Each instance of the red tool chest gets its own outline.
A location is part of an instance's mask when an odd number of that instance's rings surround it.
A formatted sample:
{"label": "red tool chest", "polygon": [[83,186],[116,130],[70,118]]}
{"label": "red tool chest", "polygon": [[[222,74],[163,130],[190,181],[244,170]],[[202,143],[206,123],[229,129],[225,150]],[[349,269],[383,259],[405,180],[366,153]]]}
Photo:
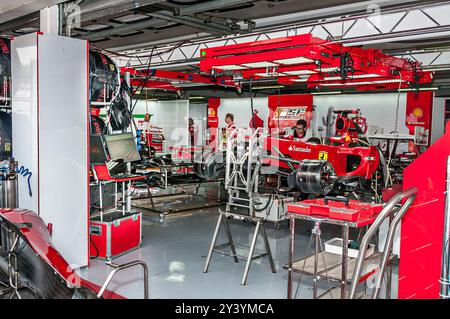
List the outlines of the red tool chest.
{"label": "red tool chest", "polygon": [[90,253],[91,257],[96,257],[104,259],[111,259],[131,251],[140,247],[142,240],[142,213],[131,213],[123,215],[120,213],[118,214],[106,215],[103,217],[103,221],[97,220],[91,220],[90,229]]}
{"label": "red tool chest", "polygon": [[311,215],[324,217],[337,220],[342,220],[352,222],[359,220],[376,216],[382,209],[384,205],[380,204],[365,203],[355,200],[351,200],[346,203],[338,201],[329,200],[323,199],[306,200],[295,204],[288,205],[288,212],[304,215]]}

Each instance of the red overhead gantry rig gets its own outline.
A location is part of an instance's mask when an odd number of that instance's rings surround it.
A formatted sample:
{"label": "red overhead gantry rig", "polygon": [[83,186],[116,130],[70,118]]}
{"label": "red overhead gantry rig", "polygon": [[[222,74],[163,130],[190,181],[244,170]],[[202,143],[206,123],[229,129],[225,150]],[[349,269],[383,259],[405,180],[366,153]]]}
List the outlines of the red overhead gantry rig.
{"label": "red overhead gantry rig", "polygon": [[390,89],[413,87],[417,85],[430,83],[432,79],[432,73],[423,71],[420,64],[416,62],[383,54],[380,50],[364,49],[357,47],[346,47],[338,43],[314,37],[309,34],[295,36],[203,49],[201,51],[200,71],[214,74],[219,74],[225,72],[240,72],[245,79],[277,78],[279,83],[286,85],[304,83],[310,88],[319,87],[354,87],[361,90]]}
{"label": "red overhead gantry rig", "polygon": [[125,68],[120,69],[122,75],[129,72],[132,77],[130,85],[134,88],[149,88],[180,92],[181,92],[182,88],[179,84],[186,83],[196,83],[206,85],[214,85],[226,87],[231,87],[240,90],[240,85],[229,76],[213,77],[192,73],[178,72],[154,69],[144,70],[137,70],[133,68]]}

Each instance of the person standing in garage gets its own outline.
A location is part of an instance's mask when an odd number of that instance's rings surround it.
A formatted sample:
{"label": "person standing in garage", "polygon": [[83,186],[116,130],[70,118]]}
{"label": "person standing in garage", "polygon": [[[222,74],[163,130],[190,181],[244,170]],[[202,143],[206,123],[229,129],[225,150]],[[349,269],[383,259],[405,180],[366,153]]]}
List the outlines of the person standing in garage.
{"label": "person standing in garage", "polygon": [[147,143],[147,134],[148,134],[151,127],[150,118],[151,120],[151,114],[147,113],[146,113],[144,117],[144,120],[138,122],[138,130],[140,130],[141,136],[140,134],[141,139],[141,143],[142,145],[146,145]]}
{"label": "person standing in garage", "polygon": [[196,146],[198,141],[198,135],[199,131],[197,126],[192,118],[189,118],[188,122],[190,139],[190,145],[192,146]]}
{"label": "person standing in garage", "polygon": [[144,119],[142,123],[141,122],[142,128],[144,131],[146,130],[149,130],[151,125],[150,123],[151,115],[152,114],[146,113],[144,117]]}
{"label": "person standing in garage", "polygon": [[234,115],[231,113],[227,113],[225,117],[225,122],[227,125],[226,129],[226,133],[227,137],[236,129],[236,126],[234,122]]}
{"label": "person standing in garage", "polygon": [[223,129],[222,139],[223,143],[222,143],[224,147],[226,147],[227,141],[227,140],[230,135],[236,128],[236,126],[234,122],[234,115],[231,113],[227,113],[225,117],[225,121],[226,125],[227,125],[225,129]]}
{"label": "person standing in garage", "polygon": [[301,119],[299,120],[298,120],[295,126],[287,130],[286,133],[285,137],[289,137],[300,140],[305,141],[310,137],[308,133],[306,120],[302,119]]}

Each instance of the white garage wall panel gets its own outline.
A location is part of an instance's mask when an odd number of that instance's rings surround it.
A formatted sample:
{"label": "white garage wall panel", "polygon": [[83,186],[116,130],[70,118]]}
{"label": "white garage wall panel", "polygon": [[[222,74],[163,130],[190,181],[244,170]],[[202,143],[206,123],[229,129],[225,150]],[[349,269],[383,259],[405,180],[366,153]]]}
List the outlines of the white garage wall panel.
{"label": "white garage wall panel", "polygon": [[13,99],[13,142],[15,155],[21,164],[31,168],[33,172],[33,196],[31,200],[26,200],[28,188],[22,180],[19,186],[20,207],[31,209],[39,213],[45,222],[53,224],[53,241],[60,254],[75,268],[86,266],[89,260],[88,233],[89,218],[88,133],[88,45],[86,41],[50,35],[35,35],[19,37],[12,42],[13,57],[13,75],[20,75],[13,79],[14,94]]}
{"label": "white garage wall panel", "polygon": [[[327,117],[328,108],[332,106],[337,110],[342,109],[350,109],[359,108],[367,119],[369,126],[375,126],[383,128],[385,133],[389,133],[395,129],[395,110],[399,104],[398,129],[399,133],[406,134],[409,132],[405,124],[406,110],[406,94],[379,93],[377,94],[360,94],[338,95],[318,95],[314,96],[313,104],[315,105],[314,120],[315,125],[312,129],[316,134],[319,127],[323,127],[322,119]],[[250,98],[243,99],[221,99],[221,103],[218,111],[220,125],[224,127],[224,118],[227,112],[235,114],[235,122],[238,127],[248,127],[251,118],[250,103]],[[267,127],[267,120],[269,115],[268,104],[268,98],[254,98],[254,108],[259,110],[259,115],[265,122],[265,127]]]}
{"label": "white garage wall panel", "polygon": [[[251,110],[251,102],[250,98],[233,98],[231,99],[221,99],[220,107],[218,108],[219,126],[222,127],[226,125],[224,121],[226,113],[230,113],[234,114],[234,118],[236,126],[245,128],[248,127],[252,117]],[[268,126],[267,120],[269,115],[268,104],[268,97],[262,98],[253,98],[254,109],[257,109],[259,111],[258,116],[264,120],[264,127]]]}
{"label": "white garage wall panel", "polygon": [[[390,93],[379,93],[377,94],[362,94],[340,95],[324,95],[314,96],[313,102],[316,107],[315,115],[317,126],[322,126],[322,117],[326,118],[329,107],[333,107],[337,110],[342,109],[351,109],[360,108],[363,115],[367,118],[369,126],[377,126],[383,128],[385,133],[389,133],[395,129],[396,116],[395,116],[397,105],[399,105],[398,122],[398,131],[402,134],[408,134],[409,132],[405,124],[406,112],[406,94],[403,93],[399,95]],[[314,129],[317,131],[317,127]]]}
{"label": "white garage wall panel", "polygon": [[[187,118],[192,117],[199,130],[198,145],[205,145],[207,124],[207,104],[200,103],[196,104],[191,103],[187,100],[167,101],[151,101],[139,100],[136,105],[133,114],[138,117],[137,120],[143,120],[140,118],[148,112],[153,115],[151,122],[155,125],[162,126],[169,146],[181,145],[180,142],[188,141]],[[184,137],[180,139],[174,138],[167,138],[173,135],[176,136],[180,134]],[[176,127],[176,134],[173,132]],[[186,127],[186,132],[181,132],[185,129]]]}
{"label": "white garage wall panel", "polygon": [[57,248],[69,263],[80,267],[88,265],[88,222],[89,218],[88,141],[88,50],[87,42],[70,38],[47,35],[40,36],[39,47],[39,100],[40,132],[39,136],[40,170],[41,207],[40,212],[44,220],[53,224],[53,239]]}
{"label": "white garage wall panel", "polygon": [[190,103],[189,106],[189,118],[193,119],[195,124],[198,128],[198,138],[197,145],[205,145],[206,143],[207,120],[207,104],[196,104]]}
{"label": "white garage wall panel", "polygon": [[135,115],[144,115],[147,111],[153,115],[151,119],[151,123],[163,127],[163,131],[166,139],[167,147],[178,146],[184,146],[188,145],[188,126],[187,122],[189,117],[189,100],[161,101],[152,101],[138,100],[133,113]]}
{"label": "white garage wall panel", "polygon": [[19,167],[22,166],[30,171],[32,175],[30,180],[31,184],[32,196],[29,195],[27,178],[19,177],[18,198],[19,196],[19,207],[38,212],[38,182],[39,174],[37,157],[38,159],[38,111],[37,60],[37,34],[30,34],[13,39],[11,46],[12,78],[12,121],[13,157],[18,161]]}

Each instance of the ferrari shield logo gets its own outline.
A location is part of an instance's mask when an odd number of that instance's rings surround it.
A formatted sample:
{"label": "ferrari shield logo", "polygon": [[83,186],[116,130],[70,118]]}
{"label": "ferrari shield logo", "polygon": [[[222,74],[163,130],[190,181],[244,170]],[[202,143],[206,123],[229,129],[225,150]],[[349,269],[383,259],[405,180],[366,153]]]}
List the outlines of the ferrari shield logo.
{"label": "ferrari shield logo", "polygon": [[327,161],[328,159],[328,153],[326,152],[319,152],[319,160],[322,160]]}

